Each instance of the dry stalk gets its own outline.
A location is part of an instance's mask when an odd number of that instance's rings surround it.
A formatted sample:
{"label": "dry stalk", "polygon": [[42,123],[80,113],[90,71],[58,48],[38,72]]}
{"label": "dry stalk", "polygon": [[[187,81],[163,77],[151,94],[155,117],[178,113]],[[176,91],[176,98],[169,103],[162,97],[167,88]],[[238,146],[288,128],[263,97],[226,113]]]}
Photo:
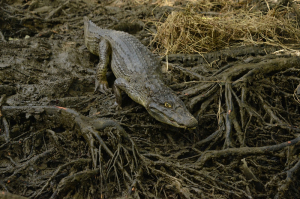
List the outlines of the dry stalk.
{"label": "dry stalk", "polygon": [[299,39],[300,31],[296,19],[287,18],[283,15],[271,9],[265,16],[262,12],[250,12],[242,10],[235,10],[214,16],[207,16],[196,11],[196,7],[189,6],[185,11],[175,11],[170,14],[164,23],[156,22],[157,30],[153,41],[159,44],[159,49],[162,54],[170,53],[186,53],[184,54],[209,52],[233,45],[235,43],[242,42],[244,44],[265,44],[279,46],[286,48],[288,44],[295,43],[299,43]]}

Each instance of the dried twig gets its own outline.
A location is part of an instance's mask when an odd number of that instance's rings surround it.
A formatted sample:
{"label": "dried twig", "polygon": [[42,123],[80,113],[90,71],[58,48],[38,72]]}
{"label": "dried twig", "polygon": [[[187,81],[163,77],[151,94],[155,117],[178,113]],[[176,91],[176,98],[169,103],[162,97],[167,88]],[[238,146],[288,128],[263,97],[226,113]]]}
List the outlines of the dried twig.
{"label": "dried twig", "polygon": [[48,20],[51,19],[54,15],[61,11],[65,6],[69,4],[70,0],[67,0],[66,2],[57,8],[50,12],[46,18],[44,19]]}

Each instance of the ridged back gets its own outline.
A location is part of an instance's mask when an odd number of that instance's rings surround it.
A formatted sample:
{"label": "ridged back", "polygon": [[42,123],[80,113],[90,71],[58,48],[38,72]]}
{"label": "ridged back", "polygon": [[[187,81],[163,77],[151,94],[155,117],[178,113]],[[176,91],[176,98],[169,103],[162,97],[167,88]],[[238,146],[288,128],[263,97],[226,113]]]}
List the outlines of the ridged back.
{"label": "ridged back", "polygon": [[112,61],[111,66],[114,73],[116,77],[121,77],[126,78],[132,75],[155,74],[158,72],[159,66],[158,58],[149,51],[138,39],[133,36],[125,32],[103,29],[100,28],[86,18],[84,18],[85,28],[85,42],[88,49],[93,53],[97,55],[98,53],[98,45],[101,38],[108,40],[111,45],[112,51]]}

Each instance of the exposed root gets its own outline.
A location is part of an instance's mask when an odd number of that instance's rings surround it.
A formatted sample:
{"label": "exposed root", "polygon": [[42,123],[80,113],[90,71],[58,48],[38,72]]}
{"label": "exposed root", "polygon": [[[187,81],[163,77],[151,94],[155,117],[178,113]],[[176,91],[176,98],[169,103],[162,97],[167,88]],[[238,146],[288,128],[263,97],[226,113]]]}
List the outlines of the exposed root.
{"label": "exposed root", "polygon": [[[203,7],[195,13],[206,27],[223,27],[229,29],[214,29],[214,34],[205,28],[206,37],[185,48],[201,47],[213,49],[236,42],[240,35],[243,41],[257,44],[268,43],[278,47],[261,45],[233,47],[215,52],[194,55],[178,54],[168,55],[166,76],[175,92],[182,99],[199,123],[196,129],[177,129],[161,123],[152,118],[143,107],[125,98],[123,111],[113,109],[114,95],[93,94],[94,66],[99,60],[85,49],[82,34],[82,17],[88,15],[101,27],[120,28],[120,19],[130,23],[136,19],[142,24],[150,16],[165,19],[165,14],[178,9],[169,7],[141,6],[137,8],[131,5],[123,7],[105,5],[89,6],[88,1],[51,1],[52,8],[45,6],[45,1],[18,1],[20,6],[5,4],[0,0],[0,28],[7,42],[1,41],[0,58],[0,151],[0,188],[7,197],[9,192],[32,198],[170,198],[293,198],[297,197],[299,169],[300,104],[299,51],[283,49],[274,53],[278,48],[298,37],[297,30],[284,32],[292,26],[278,26],[280,17],[286,17],[294,23],[298,14],[291,11],[290,5],[298,7],[298,3],[274,6],[270,1],[238,1],[219,1],[203,0]],[[277,23],[267,25],[254,23],[233,33],[231,27],[216,22],[229,19],[219,9],[234,11],[238,7],[259,10],[257,2],[266,6],[260,19],[266,18]],[[151,39],[147,29],[154,29],[154,24],[138,25],[135,35],[145,44]],[[236,19],[249,24],[247,17],[258,19],[254,12],[239,12],[246,15],[234,15],[230,20]],[[253,28],[258,26],[267,31],[260,34]],[[190,39],[202,32],[188,35]],[[222,42],[209,38],[226,39]],[[200,26],[188,26],[196,29]],[[210,46],[210,41],[217,45]]]}
{"label": "exposed root", "polygon": [[197,164],[201,169],[207,161],[213,159],[221,158],[225,158],[229,156],[240,157],[244,157],[249,156],[255,154],[255,155],[268,154],[275,152],[289,146],[292,146],[298,144],[300,140],[300,136],[290,141],[276,145],[261,147],[247,147],[235,148],[227,149],[220,151],[208,151],[202,154],[202,156],[198,159]]}
{"label": "exposed root", "polygon": [[298,178],[295,176],[299,175],[300,165],[300,160],[298,160],[298,162],[290,169],[285,172],[286,174],[286,179],[279,183],[281,185],[278,190],[278,192],[275,197],[277,199],[277,198],[281,198],[285,196],[286,191],[288,191],[291,184]]}
{"label": "exposed root", "polygon": [[[30,197],[36,198],[47,197],[58,198],[67,196],[71,194],[76,184],[92,181],[100,186],[96,189],[100,195],[106,196],[110,193],[120,192],[138,198],[155,193],[157,196],[191,198],[203,197],[216,193],[223,193],[242,198],[254,198],[258,195],[253,192],[245,191],[249,186],[258,192],[264,192],[262,179],[254,168],[265,168],[264,162],[268,162],[273,165],[274,172],[282,170],[279,161],[295,161],[295,157],[287,160],[286,149],[299,144],[300,138],[296,136],[295,132],[300,132],[294,107],[298,105],[293,98],[294,89],[281,87],[288,83],[288,78],[293,77],[294,85],[299,85],[298,79],[294,75],[299,65],[299,57],[282,57],[266,61],[245,64],[237,63],[220,71],[212,78],[218,82],[211,82],[193,81],[190,87],[182,91],[183,96],[197,113],[201,128],[194,130],[203,139],[191,145],[177,146],[176,131],[164,133],[168,142],[152,145],[151,141],[136,137],[132,137],[129,132],[137,128],[168,129],[157,125],[148,125],[140,124],[130,125],[110,119],[91,117],[87,117],[69,108],[50,106],[2,106],[2,118],[6,118],[9,139],[0,146],[3,154],[12,147],[23,144],[22,153],[27,154],[26,158],[21,161],[11,154],[4,156],[12,167],[0,170],[6,176],[4,180],[11,183],[20,183],[17,179],[20,173],[29,172],[30,165],[40,162],[49,164],[48,159],[56,160],[55,156],[73,156],[77,158],[70,162],[63,161],[57,163],[58,167],[49,173],[47,179],[40,184]],[[298,170],[298,161],[292,170],[287,173],[288,178],[279,185],[270,180],[268,186],[272,188],[280,187],[277,195],[282,195],[290,186]],[[83,137],[85,145],[69,145],[64,137],[72,133],[77,133]],[[203,122],[209,118],[216,123],[215,130],[212,134],[205,134]],[[253,133],[271,139],[263,139],[263,146],[256,146],[255,141],[251,137]],[[280,105],[276,99],[287,92],[292,94],[286,96],[286,103]],[[286,83],[273,85],[279,76],[286,76]],[[189,135],[180,135],[187,143],[192,143],[190,136],[194,132],[189,130]],[[230,173],[240,180],[233,181],[221,172]],[[27,146],[33,139],[37,147],[33,150]],[[82,153],[79,158],[74,148],[82,147]],[[27,127],[35,124],[39,130],[32,131]],[[90,192],[81,188],[78,193],[86,195]],[[215,113],[209,115],[206,111],[210,106]],[[256,83],[263,82],[264,87],[257,87]],[[217,170],[211,168],[211,164],[219,166]],[[129,114],[136,108],[131,108],[125,114]],[[170,147],[168,152],[164,152],[164,147]],[[124,129],[120,124],[124,124],[128,129]],[[33,152],[37,150],[41,152],[37,155]],[[280,132],[290,131],[288,135]],[[238,174],[235,170],[239,170],[243,175]],[[261,157],[260,161],[252,157]],[[196,88],[202,89],[199,94]],[[276,140],[287,140],[282,143]],[[14,132],[22,132],[15,136]],[[207,92],[205,97],[201,92]],[[276,131],[280,133],[266,133]],[[223,146],[222,150],[216,146]],[[264,179],[271,178],[264,175]],[[4,119],[1,124],[5,126]],[[120,117],[124,117],[121,111]],[[151,146],[150,150],[144,150]],[[281,92],[276,91],[281,88]],[[56,186],[52,187],[53,182]]]}
{"label": "exposed root", "polygon": [[[74,110],[61,107],[42,106],[38,107],[18,107],[4,106],[1,111],[9,117],[19,114],[30,112],[34,115],[46,114],[45,117],[54,117],[59,120],[61,120],[60,125],[62,125],[66,128],[75,128],[86,140],[89,145],[93,166],[96,170],[87,171],[89,174],[82,172],[67,177],[62,180],[54,194],[56,197],[67,192],[70,188],[74,186],[75,181],[81,182],[83,178],[87,179],[100,173],[99,169],[96,169],[99,162],[97,157],[103,156],[99,152],[95,145],[95,138],[104,150],[112,159],[108,161],[111,167],[117,167],[125,176],[130,183],[133,179],[124,167],[123,161],[119,156],[115,156],[108,145],[103,140],[99,134],[98,130],[102,130],[108,127],[115,127],[123,138],[133,142],[131,139],[121,126],[115,121],[107,119],[93,119],[82,116]],[[20,169],[26,169],[27,165],[52,152],[55,152],[53,147],[49,152],[49,150],[34,158],[29,161],[19,169],[12,167],[15,173],[6,179],[11,181],[13,177],[20,172]],[[78,160],[71,163],[67,163],[63,165],[57,170],[55,172],[35,197],[39,197],[51,180],[57,176],[60,171],[68,165],[77,164]],[[53,130],[46,129],[46,132],[50,133],[51,137],[55,140],[54,142],[57,147],[56,151],[62,151],[63,149],[58,144],[58,138]],[[135,147],[133,145],[132,148],[133,156],[133,163],[137,164],[136,154],[137,154]],[[106,178],[109,178],[110,169],[108,169]],[[7,170],[6,173],[10,173],[13,171]],[[118,172],[113,172],[118,176],[119,175]],[[132,160],[126,158],[130,163]],[[125,153],[127,150],[124,147]],[[117,149],[115,153],[119,151]]]}
{"label": "exposed root", "polygon": [[27,197],[23,197],[15,194],[12,194],[8,192],[1,192],[0,195],[0,199],[27,199]]}
{"label": "exposed root", "polygon": [[[37,198],[40,196],[49,185],[52,180],[54,180],[54,179],[62,170],[71,165],[77,166],[76,165],[76,164],[80,164],[87,165],[91,162],[91,159],[78,159],[73,161],[63,164],[65,165],[63,165],[59,166],[49,179],[47,181],[44,186],[40,189],[39,193],[36,193],[38,194],[32,196],[32,197]],[[60,190],[58,192],[62,190],[62,188],[60,188]],[[61,186],[63,186],[62,184]]]}

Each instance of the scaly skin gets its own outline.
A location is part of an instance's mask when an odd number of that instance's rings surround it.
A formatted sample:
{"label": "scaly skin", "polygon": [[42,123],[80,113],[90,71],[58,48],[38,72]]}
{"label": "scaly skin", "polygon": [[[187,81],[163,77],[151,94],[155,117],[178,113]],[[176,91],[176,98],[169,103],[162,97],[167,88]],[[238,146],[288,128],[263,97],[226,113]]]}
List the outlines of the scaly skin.
{"label": "scaly skin", "polygon": [[89,51],[99,57],[99,63],[96,70],[96,81],[95,89],[105,93],[107,92],[108,88],[106,77],[106,73],[109,62],[116,79],[113,87],[116,97],[116,102],[121,106],[121,90],[125,91],[131,99],[145,107],[149,114],[157,120],[170,125],[181,128],[195,128],[199,123],[187,109],[181,99],[175,95],[173,91],[164,84],[162,80],[160,67],[158,59],[137,39],[131,35],[124,32],[104,29],[99,28],[86,17],[84,17],[84,30],[85,44]]}

